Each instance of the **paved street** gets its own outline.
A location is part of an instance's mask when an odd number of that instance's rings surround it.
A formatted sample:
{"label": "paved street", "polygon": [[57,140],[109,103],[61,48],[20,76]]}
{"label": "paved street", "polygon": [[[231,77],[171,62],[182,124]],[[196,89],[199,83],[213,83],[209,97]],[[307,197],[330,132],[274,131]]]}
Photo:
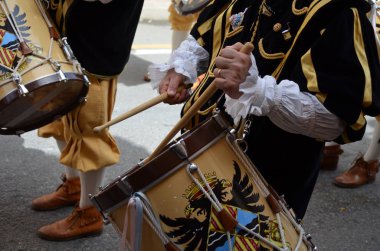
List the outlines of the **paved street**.
{"label": "paved street", "polygon": [[[36,230],[41,226],[66,216],[71,212],[70,208],[49,212],[35,212],[30,207],[30,203],[33,198],[47,192],[53,191],[59,183],[59,176],[63,168],[57,164],[58,151],[53,140],[37,138],[35,130],[20,136],[0,136],[0,159],[2,159],[0,177],[0,245],[0,250],[118,250],[118,236],[111,225],[107,225],[103,234],[99,237],[63,242],[50,242],[39,239],[36,235]],[[374,119],[369,119],[369,126],[364,141],[343,146],[344,152],[341,156],[338,170],[330,172],[326,171],[321,172],[310,206],[304,221],[304,229],[311,234],[319,251],[376,251],[380,250],[380,187],[380,179],[369,185],[356,189],[340,189],[331,184],[332,178],[347,168],[358,152],[364,152],[369,142],[374,123]],[[142,80],[148,65],[154,62],[165,62],[170,52],[170,28],[166,21],[142,20],[135,40],[133,53],[129,63],[120,77],[114,117],[123,113],[157,95],[146,82]],[[104,184],[108,184],[121,173],[137,164],[141,158],[147,157],[161,141],[179,119],[180,106],[171,106],[160,104],[125,121],[118,123],[110,128],[117,141],[122,153],[121,161],[115,166],[108,168]],[[272,153],[268,153],[268,158],[272,157]]]}

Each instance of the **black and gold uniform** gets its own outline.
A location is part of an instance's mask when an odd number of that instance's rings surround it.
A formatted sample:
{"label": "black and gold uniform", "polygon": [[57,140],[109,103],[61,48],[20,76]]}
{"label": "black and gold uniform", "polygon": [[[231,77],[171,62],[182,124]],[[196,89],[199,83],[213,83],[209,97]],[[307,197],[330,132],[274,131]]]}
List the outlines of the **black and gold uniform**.
{"label": "black and gold uniform", "polygon": [[114,0],[107,4],[103,4],[99,1],[94,2],[90,2],[82,0],[50,0],[49,9],[50,14],[56,24],[63,35],[67,37],[68,41],[80,63],[87,71],[98,75],[111,76],[120,74],[129,58],[132,44],[135,34],[144,1],[132,1]]}
{"label": "black and gold uniform", "polygon": [[[204,79],[185,105],[182,112],[186,111],[213,80],[214,60],[221,48],[239,42],[252,42],[254,46],[253,52],[260,76],[271,75],[276,78],[278,83],[285,79],[293,81],[299,85],[301,91],[313,94],[330,111],[346,123],[345,131],[335,140],[339,143],[347,143],[359,140],[363,137],[366,126],[365,115],[376,116],[380,113],[380,66],[374,31],[367,17],[371,7],[365,0],[294,0],[290,1],[268,0],[249,1],[245,0],[218,0],[207,6],[200,16],[191,33],[198,43],[210,53],[210,65]],[[268,117],[253,117],[251,132],[247,139],[249,146],[247,153],[263,175],[279,194],[284,194],[287,201],[299,218],[303,217],[318,175],[320,159],[324,143],[320,140],[287,132],[274,125]],[[212,111],[221,95],[220,91],[207,103],[202,108],[198,116],[192,120],[190,127],[200,122]]]}

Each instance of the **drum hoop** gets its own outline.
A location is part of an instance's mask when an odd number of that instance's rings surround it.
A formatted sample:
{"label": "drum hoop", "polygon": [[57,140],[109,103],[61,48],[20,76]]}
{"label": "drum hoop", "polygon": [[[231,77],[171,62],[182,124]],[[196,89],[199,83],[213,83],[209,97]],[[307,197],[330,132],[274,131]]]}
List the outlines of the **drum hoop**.
{"label": "drum hoop", "polygon": [[[74,102],[67,106],[61,110],[60,115],[56,115],[56,116],[49,119],[44,120],[31,126],[27,126],[22,129],[14,128],[4,129],[0,128],[0,135],[22,134],[22,133],[33,130],[53,121],[61,117],[70,111],[78,105],[78,103],[82,103],[84,101],[84,97],[87,95],[89,86],[81,74],[69,72],[65,72],[66,80],[74,80],[83,81],[83,86],[80,92],[78,93],[78,97],[82,97],[82,99],[79,99],[78,102]],[[30,92],[34,91],[44,86],[46,86],[52,83],[63,82],[59,79],[58,74],[52,74],[35,80],[26,84],[25,85]],[[17,100],[19,96],[18,89],[16,88],[8,93],[4,98],[0,100],[0,111],[6,108],[6,106]]]}
{"label": "drum hoop", "polygon": [[[97,204],[99,210],[106,213],[111,211],[129,199],[134,192],[146,190],[156,184],[158,181],[163,179],[177,170],[183,165],[184,160],[180,159],[174,151],[169,148],[172,144],[166,147],[159,155],[143,166],[136,166],[122,175],[105,187],[100,190],[97,194],[92,197],[93,201]],[[216,115],[203,123],[198,127],[188,133],[183,135],[179,138],[184,140],[187,146],[187,150],[189,158],[190,159],[194,158],[203,152],[203,150],[213,144],[218,140],[225,137],[228,128],[221,125],[216,117],[220,117],[220,115]],[[162,158],[172,163],[171,167],[159,165],[162,163]],[[202,135],[202,137],[196,137],[196,135]],[[197,140],[191,140],[195,137]]]}

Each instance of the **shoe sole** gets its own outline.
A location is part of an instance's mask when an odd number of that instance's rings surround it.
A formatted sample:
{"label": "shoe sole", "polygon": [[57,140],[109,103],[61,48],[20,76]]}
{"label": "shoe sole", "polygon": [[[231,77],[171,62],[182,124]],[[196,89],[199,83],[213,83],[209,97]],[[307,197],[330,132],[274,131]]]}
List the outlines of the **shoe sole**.
{"label": "shoe sole", "polygon": [[357,188],[361,186],[363,186],[371,183],[375,181],[367,181],[366,183],[358,185],[350,185],[333,181],[332,183],[338,187],[343,188]]}
{"label": "shoe sole", "polygon": [[63,241],[67,241],[74,240],[87,237],[94,237],[98,236],[102,234],[103,230],[101,230],[99,231],[90,233],[82,234],[81,235],[64,238],[53,237],[45,235],[39,232],[37,232],[37,236],[41,238],[42,239],[50,241],[56,241],[58,242]]}

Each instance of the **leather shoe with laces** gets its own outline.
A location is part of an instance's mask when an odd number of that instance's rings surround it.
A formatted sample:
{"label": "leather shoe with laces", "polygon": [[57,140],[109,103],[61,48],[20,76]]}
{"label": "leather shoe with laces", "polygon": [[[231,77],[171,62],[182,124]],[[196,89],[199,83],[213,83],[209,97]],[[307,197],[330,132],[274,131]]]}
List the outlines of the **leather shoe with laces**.
{"label": "leather shoe with laces", "polygon": [[64,241],[76,239],[84,237],[100,235],[103,229],[103,223],[101,215],[97,209],[93,206],[85,208],[79,208],[77,205],[72,212],[71,215],[63,219],[42,227],[38,230],[37,235],[41,238],[46,240],[57,241]]}
{"label": "leather shoe with laces", "polygon": [[53,210],[62,207],[75,205],[79,201],[81,188],[80,185],[80,179],[78,178],[68,179],[63,175],[61,178],[63,182],[61,185],[59,185],[55,192],[49,194],[43,195],[37,198],[32,201],[32,209],[39,211]]}
{"label": "leather shoe with laces", "polygon": [[360,186],[375,181],[376,175],[379,170],[379,164],[377,160],[369,161],[364,161],[363,156],[359,155],[356,159],[351,167],[351,168],[335,178],[333,182],[336,186],[346,188],[355,188]]}

